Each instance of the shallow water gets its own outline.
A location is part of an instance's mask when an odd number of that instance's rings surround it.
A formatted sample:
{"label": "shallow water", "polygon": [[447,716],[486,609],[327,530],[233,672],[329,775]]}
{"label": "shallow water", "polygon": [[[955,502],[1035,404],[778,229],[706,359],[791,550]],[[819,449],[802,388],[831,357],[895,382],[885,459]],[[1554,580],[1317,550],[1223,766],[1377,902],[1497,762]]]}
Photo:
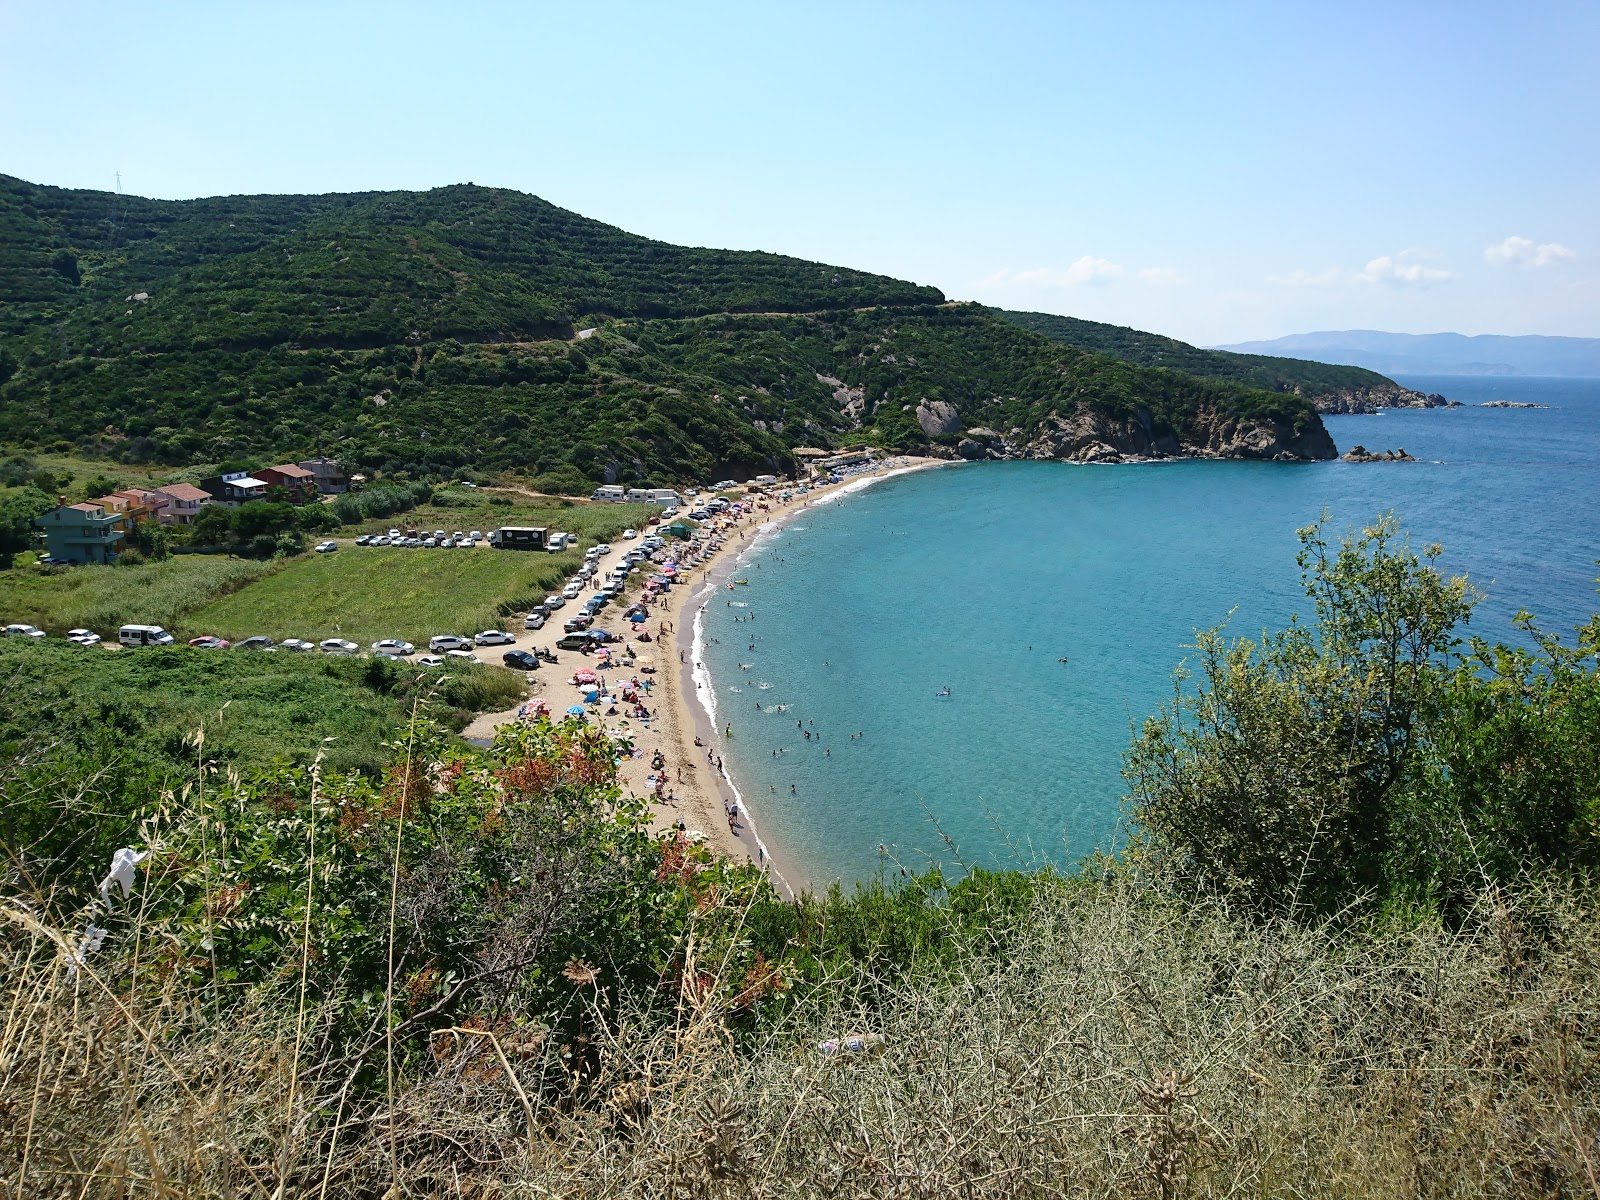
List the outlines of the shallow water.
{"label": "shallow water", "polygon": [[1551,410],[1429,410],[1327,419],[1339,447],[1407,448],[1419,464],[1282,464],[1195,462],[1099,467],[1046,463],[968,464],[902,475],[806,513],[752,551],[736,575],[751,582],[715,597],[705,612],[706,658],[720,719],[734,724],[727,756],[763,836],[811,884],[864,877],[879,868],[881,843],[893,864],[1069,862],[1119,836],[1122,757],[1135,725],[1165,700],[1195,630],[1228,620],[1234,633],[1252,636],[1306,607],[1295,563],[1295,531],[1327,508],[1339,530],[1393,507],[1417,541],[1443,542],[1447,568],[1468,571],[1489,593],[1471,628],[1493,637],[1512,637],[1511,614],[1527,606],[1549,627],[1567,629],[1594,611],[1600,532],[1600,381],[1427,379],[1404,381],[1469,403],[1496,398],[1540,401]]}

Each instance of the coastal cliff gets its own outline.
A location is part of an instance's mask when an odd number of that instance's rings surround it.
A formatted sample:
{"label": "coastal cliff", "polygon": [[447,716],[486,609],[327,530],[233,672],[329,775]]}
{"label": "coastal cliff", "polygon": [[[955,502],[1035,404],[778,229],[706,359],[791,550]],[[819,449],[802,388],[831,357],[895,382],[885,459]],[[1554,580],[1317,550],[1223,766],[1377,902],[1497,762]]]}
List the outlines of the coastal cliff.
{"label": "coastal cliff", "polygon": [[1040,459],[1089,463],[1109,463],[1177,458],[1243,459],[1288,462],[1326,461],[1337,457],[1336,446],[1319,419],[1299,426],[1284,418],[1247,417],[1223,412],[1214,407],[1198,407],[1182,430],[1162,426],[1148,409],[1141,407],[1128,416],[1113,416],[1081,406],[1069,413],[1048,415],[1029,436],[1018,428],[1005,438],[986,428],[972,428],[956,447],[957,456],[967,459]]}

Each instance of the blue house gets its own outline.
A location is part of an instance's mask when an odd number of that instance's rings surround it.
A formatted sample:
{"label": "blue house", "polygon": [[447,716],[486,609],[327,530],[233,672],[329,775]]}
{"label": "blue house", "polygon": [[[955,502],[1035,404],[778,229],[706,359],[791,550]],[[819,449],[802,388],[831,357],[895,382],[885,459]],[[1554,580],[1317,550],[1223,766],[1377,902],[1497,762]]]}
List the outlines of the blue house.
{"label": "blue house", "polygon": [[60,506],[34,519],[34,525],[45,534],[49,556],[60,561],[80,564],[114,562],[125,538],[128,518],[125,514],[107,511],[92,502]]}

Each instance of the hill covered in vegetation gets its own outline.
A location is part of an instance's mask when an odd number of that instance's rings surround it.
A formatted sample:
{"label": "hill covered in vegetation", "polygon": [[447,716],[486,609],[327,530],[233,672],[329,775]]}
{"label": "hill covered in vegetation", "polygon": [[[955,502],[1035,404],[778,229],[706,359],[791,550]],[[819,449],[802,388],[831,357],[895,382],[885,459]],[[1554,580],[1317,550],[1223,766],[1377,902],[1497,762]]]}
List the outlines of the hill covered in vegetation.
{"label": "hill covered in vegetation", "polygon": [[177,465],[264,454],[331,453],[370,471],[441,475],[471,468],[524,470],[552,489],[579,490],[600,481],[685,480],[741,469],[790,467],[794,446],[866,443],[955,454],[970,428],[987,429],[964,453],[1066,457],[1180,453],[1317,458],[1333,451],[1308,403],[1242,383],[1133,368],[1104,354],[1065,349],[975,306],[948,306],[935,288],[773,254],[678,247],[635,236],[519,193],[464,184],[421,193],[226,197],[171,202],[46,187],[0,176],[0,438],[12,444]]}
{"label": "hill covered in vegetation", "polygon": [[1304,396],[1316,403],[1320,412],[1345,412],[1384,407],[1434,407],[1437,399],[1404,387],[1377,372],[1358,367],[1291,358],[1202,349],[1171,338],[1126,327],[1048,313],[996,310],[1004,319],[1054,341],[1111,356],[1136,365],[1168,368],[1212,379],[1225,380],[1270,391]]}

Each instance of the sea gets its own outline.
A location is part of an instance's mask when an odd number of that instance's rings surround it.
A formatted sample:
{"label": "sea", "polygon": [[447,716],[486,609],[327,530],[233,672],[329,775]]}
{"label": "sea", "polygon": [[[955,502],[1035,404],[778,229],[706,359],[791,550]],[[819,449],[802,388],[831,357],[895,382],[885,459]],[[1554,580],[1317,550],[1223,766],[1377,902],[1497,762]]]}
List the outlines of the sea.
{"label": "sea", "polygon": [[[1406,449],[1417,463],[1311,464],[1193,461],[1097,466],[1036,462],[955,464],[899,475],[803,512],[783,529],[755,538],[732,574],[749,582],[716,592],[701,613],[702,655],[730,770],[754,824],[792,884],[820,888],[905,869],[1070,866],[1127,836],[1122,757],[1140,723],[1173,697],[1174,679],[1201,630],[1223,625],[1231,636],[1256,637],[1311,609],[1301,586],[1295,531],[1326,515],[1335,534],[1394,511],[1415,545],[1442,544],[1444,569],[1468,574],[1486,594],[1466,632],[1518,641],[1514,615],[1526,608],[1549,630],[1568,633],[1600,608],[1600,380],[1407,377],[1400,382],[1462,402],[1466,407],[1324,418],[1338,448]],[[1494,399],[1541,403],[1545,409],[1477,408]]]}

